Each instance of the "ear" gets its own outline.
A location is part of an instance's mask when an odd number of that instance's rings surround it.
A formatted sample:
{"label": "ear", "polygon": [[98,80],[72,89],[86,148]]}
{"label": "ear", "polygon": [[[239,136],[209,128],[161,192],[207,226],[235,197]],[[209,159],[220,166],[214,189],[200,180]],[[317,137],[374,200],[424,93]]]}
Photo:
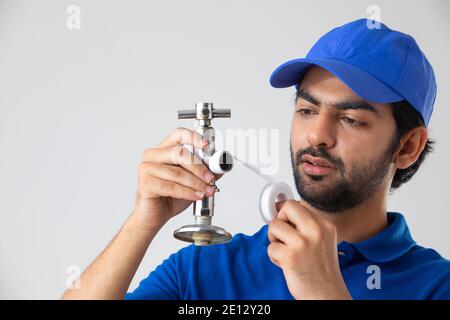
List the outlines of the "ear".
{"label": "ear", "polygon": [[394,162],[398,169],[405,169],[412,165],[418,158],[425,147],[426,143],[428,139],[428,132],[427,127],[421,126],[416,128],[412,129],[407,133],[402,138],[400,142],[400,146],[395,157]]}

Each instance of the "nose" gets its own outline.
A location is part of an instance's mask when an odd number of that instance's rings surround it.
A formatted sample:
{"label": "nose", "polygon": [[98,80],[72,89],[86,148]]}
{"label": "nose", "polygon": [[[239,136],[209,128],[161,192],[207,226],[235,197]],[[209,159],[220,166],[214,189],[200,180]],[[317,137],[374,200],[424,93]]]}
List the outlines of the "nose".
{"label": "nose", "polygon": [[316,116],[312,119],[308,128],[307,139],[311,146],[318,146],[320,145],[324,147],[331,148],[335,145],[336,141],[335,126],[332,115],[328,115],[326,112],[322,112]]}

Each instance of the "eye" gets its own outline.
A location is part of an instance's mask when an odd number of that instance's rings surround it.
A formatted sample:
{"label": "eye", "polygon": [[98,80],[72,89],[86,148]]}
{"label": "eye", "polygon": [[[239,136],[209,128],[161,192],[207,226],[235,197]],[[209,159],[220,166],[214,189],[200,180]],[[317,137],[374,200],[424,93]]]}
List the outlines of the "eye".
{"label": "eye", "polygon": [[302,115],[303,116],[308,116],[313,114],[313,110],[309,109],[302,108],[302,109],[297,110],[296,112]]}
{"label": "eye", "polygon": [[353,127],[363,125],[363,123],[357,120],[347,117],[342,117],[341,119],[348,124],[348,125]]}

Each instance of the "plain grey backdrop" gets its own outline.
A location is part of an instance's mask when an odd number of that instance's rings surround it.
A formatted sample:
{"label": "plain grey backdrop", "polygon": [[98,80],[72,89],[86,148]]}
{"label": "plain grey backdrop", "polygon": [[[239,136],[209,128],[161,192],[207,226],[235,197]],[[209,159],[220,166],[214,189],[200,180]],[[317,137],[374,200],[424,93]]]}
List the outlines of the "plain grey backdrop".
{"label": "plain grey backdrop", "polygon": [[[137,181],[137,166],[144,149],[155,145],[177,126],[192,127],[194,122],[176,119],[176,108],[193,106],[196,101],[212,101],[218,106],[232,108],[232,118],[214,122],[217,128],[279,129],[280,134],[279,171],[274,177],[293,185],[289,153],[289,134],[294,92],[292,88],[279,90],[269,87],[268,79],[272,70],[285,60],[304,56],[317,39],[330,29],[355,19],[369,16],[366,10],[369,5],[377,5],[381,10],[381,20],[393,28],[413,35],[433,65],[438,80],[438,94],[429,134],[437,140],[436,148],[415,177],[390,197],[389,208],[405,215],[416,241],[422,245],[433,248],[450,258],[448,192],[450,154],[448,146],[450,103],[449,23],[450,1],[266,1],[208,0],[172,1],[42,0],[38,1],[0,0],[0,298],[51,299],[61,296],[73,266],[84,269],[110,241],[132,210]],[[247,170],[237,166],[218,183],[221,191],[217,196],[214,223],[234,233],[254,234],[263,224],[258,209],[259,194],[265,182]],[[131,290],[169,254],[186,245],[172,238],[173,229],[193,221],[190,208],[165,226],[151,245],[131,285]],[[69,30],[66,25],[68,5],[77,5],[81,10],[81,29]]]}

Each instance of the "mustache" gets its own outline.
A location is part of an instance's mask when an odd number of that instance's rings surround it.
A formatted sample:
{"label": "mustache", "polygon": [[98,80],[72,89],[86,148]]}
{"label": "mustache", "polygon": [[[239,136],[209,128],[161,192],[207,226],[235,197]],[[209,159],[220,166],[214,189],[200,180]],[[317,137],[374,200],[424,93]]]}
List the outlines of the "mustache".
{"label": "mustache", "polygon": [[320,147],[309,147],[305,149],[300,149],[296,151],[294,156],[295,166],[298,166],[302,161],[301,159],[304,154],[308,154],[314,157],[319,157],[327,160],[333,165],[341,171],[341,173],[344,173],[344,164],[342,160],[338,158],[334,157],[323,147],[319,146]]}

